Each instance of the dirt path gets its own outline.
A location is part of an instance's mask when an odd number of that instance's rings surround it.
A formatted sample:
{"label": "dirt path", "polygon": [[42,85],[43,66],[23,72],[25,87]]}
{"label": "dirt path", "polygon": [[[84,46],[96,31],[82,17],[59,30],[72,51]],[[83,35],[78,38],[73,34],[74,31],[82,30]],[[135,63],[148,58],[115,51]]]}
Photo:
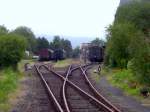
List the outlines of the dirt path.
{"label": "dirt path", "polygon": [[119,106],[123,112],[150,112],[150,107],[148,107],[142,106],[141,102],[140,102],[133,98],[129,96],[127,96],[123,93],[121,89],[111,86],[109,82],[107,80],[105,76],[102,76],[100,80],[97,82],[94,81],[90,78],[91,79],[93,83],[100,92],[101,93],[114,104],[117,106]]}

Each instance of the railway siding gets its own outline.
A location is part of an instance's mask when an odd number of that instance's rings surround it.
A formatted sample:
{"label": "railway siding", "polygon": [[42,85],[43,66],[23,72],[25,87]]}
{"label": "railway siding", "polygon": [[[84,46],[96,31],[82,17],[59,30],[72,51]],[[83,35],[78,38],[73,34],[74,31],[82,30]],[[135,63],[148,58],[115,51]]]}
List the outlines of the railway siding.
{"label": "railway siding", "polygon": [[63,74],[60,74],[60,71],[55,69],[48,64],[40,64],[40,63],[35,65],[33,77],[36,79],[32,82],[34,87],[35,88],[29,91],[34,91],[32,95],[30,94],[32,96],[27,96],[27,98],[25,102],[17,106],[20,108],[15,112],[23,111],[22,112],[50,112],[87,112],[85,111],[92,112],[121,112],[119,111],[114,111],[114,109],[104,103],[99,99],[95,95],[87,82],[87,80],[84,75],[86,75],[85,71],[87,66],[89,66],[90,65],[82,66],[78,65],[68,66],[67,69],[65,67]]}
{"label": "railway siding", "polygon": [[[101,103],[101,101],[99,101],[89,94],[87,93],[83,90],[77,86],[73,83],[68,80],[67,82],[76,89],[83,94],[90,98],[92,99],[90,100],[93,100],[96,104],[97,106],[97,104],[100,105],[102,110],[104,110],[102,108],[102,106],[106,112],[109,111],[107,112],[111,111],[109,112],[115,112],[108,107],[104,105],[106,104]],[[52,72],[60,77],[64,80],[66,79],[64,77],[59,75],[59,74],[54,71],[52,71]],[[117,112],[119,111],[114,111]],[[79,66],[78,68],[80,68]],[[105,110],[105,109],[106,109],[107,110]]]}

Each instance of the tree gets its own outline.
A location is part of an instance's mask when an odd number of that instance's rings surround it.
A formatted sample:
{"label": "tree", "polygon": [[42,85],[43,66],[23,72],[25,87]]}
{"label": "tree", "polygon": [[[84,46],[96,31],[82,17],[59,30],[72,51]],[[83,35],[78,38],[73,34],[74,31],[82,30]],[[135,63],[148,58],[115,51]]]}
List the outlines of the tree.
{"label": "tree", "polygon": [[146,34],[148,34],[150,26],[150,2],[145,2],[141,1],[143,2],[132,2],[129,4],[124,5],[119,7],[116,14],[115,23],[127,23],[125,22],[129,23],[129,22],[133,24],[139,29],[140,29]]}
{"label": "tree", "polygon": [[0,26],[0,36],[8,33],[8,30],[5,26],[1,25]]}
{"label": "tree", "polygon": [[0,36],[0,66],[5,67],[9,66],[16,67],[18,62],[20,61],[24,54],[26,45],[26,41],[25,41],[24,37],[21,37],[17,35],[11,34],[5,34],[7,35]]}
{"label": "tree", "polygon": [[74,50],[73,48],[72,57],[75,58],[79,58],[80,52],[80,47],[78,45]]}
{"label": "tree", "polygon": [[45,48],[49,48],[49,43],[47,39],[43,37],[42,38],[38,37],[40,38],[37,38],[37,50],[39,51],[41,49]]}
{"label": "tree", "polygon": [[62,45],[61,40],[59,36],[54,36],[54,38],[52,42],[50,44],[50,48],[54,50],[59,49],[61,48],[62,50]]}
{"label": "tree", "polygon": [[[131,44],[129,46],[129,52],[131,57],[132,57],[130,61],[127,63],[129,63],[128,66],[129,64],[128,68],[132,70],[132,71],[136,76],[137,78],[140,82],[141,83],[149,86],[150,78],[150,74],[149,76],[150,72],[150,45],[147,41],[145,37],[141,35],[140,37],[134,36],[132,40],[131,39]],[[139,35],[138,32],[137,35]]]}
{"label": "tree", "polygon": [[96,38],[92,41],[91,42],[91,43],[99,46],[105,46],[105,42],[102,40],[98,38]]}
{"label": "tree", "polygon": [[107,38],[106,57],[108,58],[105,58],[106,62],[110,65],[115,65],[119,67],[127,68],[131,70],[139,81],[140,83],[144,84],[149,85],[150,79],[150,69],[149,71],[150,65],[150,16],[150,2],[135,2],[125,5],[119,7],[117,11],[115,20],[114,24],[110,26],[107,30]]}
{"label": "tree", "polygon": [[70,41],[66,39],[61,39],[61,44],[62,48],[66,51],[66,55],[69,59],[72,55],[72,46]]}
{"label": "tree", "polygon": [[17,28],[11,33],[14,33],[21,36],[25,37],[25,38],[27,41],[27,48],[26,49],[32,52],[35,52],[36,50],[36,43],[37,45],[36,40],[34,33],[32,32],[30,28],[23,26],[21,26]]}
{"label": "tree", "polygon": [[136,36],[137,30],[134,25],[130,24],[115,24],[112,28],[111,26],[110,32],[111,30],[111,37],[109,37],[109,38],[106,51],[106,55],[109,55],[110,60],[109,60],[111,65],[113,65],[114,63],[118,64],[115,66],[124,67],[126,68],[127,66],[128,61],[130,58],[128,47],[132,38],[135,36]]}
{"label": "tree", "polygon": [[54,50],[58,49],[62,49],[66,51],[66,55],[68,58],[72,56],[72,46],[70,41],[66,39],[62,38],[61,38],[58,36],[54,36],[54,38],[52,42],[50,42],[50,48]]}

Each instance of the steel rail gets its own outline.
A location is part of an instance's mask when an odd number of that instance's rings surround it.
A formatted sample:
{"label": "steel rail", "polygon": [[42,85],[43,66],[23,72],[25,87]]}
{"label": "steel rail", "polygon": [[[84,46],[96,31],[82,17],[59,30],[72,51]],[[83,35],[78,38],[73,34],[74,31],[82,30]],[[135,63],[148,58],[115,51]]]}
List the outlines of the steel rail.
{"label": "steel rail", "polygon": [[93,91],[95,92],[98,97],[105,101],[105,103],[108,103],[106,104],[110,106],[108,107],[114,110],[114,112],[122,112],[116,107],[109,101],[97,91],[97,89],[93,86],[91,82],[87,76],[87,73],[86,73],[89,68],[86,68],[84,71],[81,65],[80,68],[86,80],[90,86]]}
{"label": "steel rail", "polygon": [[[80,69],[82,72],[86,80],[86,83],[87,81],[90,87],[94,92],[100,99],[104,100],[104,102],[108,105],[109,105],[110,108],[114,110],[114,112],[121,112],[118,108],[113,105],[113,104],[100,94],[97,90],[92,84],[87,76],[86,71],[87,73],[87,71],[91,66],[90,65],[92,64],[86,64],[88,65],[84,65],[73,68],[71,71],[72,72],[75,70]],[[83,67],[88,67],[84,70],[83,71]],[[46,65],[46,64],[45,63],[45,65]]]}
{"label": "steel rail", "polygon": [[[79,69],[80,69],[84,76],[86,80],[86,81],[94,92],[98,97],[99,98],[103,100],[104,100],[105,103],[107,103],[107,105],[110,105],[108,106],[114,110],[114,112],[122,112],[109,101],[97,91],[97,90],[92,84],[87,76],[86,71],[87,73],[87,71],[91,66],[90,65],[92,64],[87,64],[89,65],[80,66],[73,69],[71,70],[73,71]],[[83,71],[83,67],[88,67],[84,70]]]}
{"label": "steel rail", "polygon": [[71,112],[70,111],[67,100],[66,95],[66,91],[65,93],[66,89],[66,86],[69,74],[70,74],[70,71],[72,66],[70,65],[65,78],[63,85],[62,93],[63,95],[63,99],[65,106],[67,112]]}
{"label": "steel rail", "polygon": [[38,67],[35,65],[34,65],[42,81],[45,86],[48,93],[52,98],[54,103],[57,108],[59,112],[64,112],[64,111],[59,103],[54,95],[52,91],[48,85],[48,83],[47,83],[39,69],[39,67]]}
{"label": "steel rail", "polygon": [[[66,82],[79,91],[89,98],[90,98],[95,102],[100,105],[106,110],[109,112],[114,112],[114,111],[100,101],[88,93],[83,90],[72,82],[67,79]],[[65,78],[59,74],[54,71],[49,69],[46,65],[41,65],[43,66],[50,72],[51,72],[59,77],[63,80],[65,80]],[[75,70],[75,69],[74,68],[74,70]]]}

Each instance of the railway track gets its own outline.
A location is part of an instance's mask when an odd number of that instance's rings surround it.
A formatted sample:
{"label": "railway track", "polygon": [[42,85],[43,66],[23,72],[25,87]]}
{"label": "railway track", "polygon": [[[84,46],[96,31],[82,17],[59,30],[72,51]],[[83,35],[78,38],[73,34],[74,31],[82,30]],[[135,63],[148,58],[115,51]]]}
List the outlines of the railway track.
{"label": "railway track", "polygon": [[[46,78],[48,75],[47,73],[46,75],[46,71],[44,68],[43,73],[41,70],[40,72],[41,66],[36,66],[35,64],[35,67],[42,82],[49,97],[48,101],[49,100],[52,101],[53,107],[52,105],[53,109],[52,107],[51,110],[45,112],[64,112],[63,109],[58,101],[58,100],[54,94],[52,90],[52,85],[50,85],[48,80],[50,79]],[[57,91],[58,92],[59,92],[58,88]],[[49,105],[51,105],[50,103]]]}
{"label": "railway track", "polygon": [[98,99],[104,104],[115,112],[121,112],[119,109],[112,104],[110,103],[112,102],[110,102],[98,92],[94,86],[93,86],[88,77],[87,72],[88,69],[92,67],[91,66],[87,66],[89,67],[85,68],[85,71],[81,66],[80,69],[82,72],[82,76],[84,76],[85,81],[90,87],[91,91],[93,91],[95,97]]}
{"label": "railway track", "polygon": [[101,95],[97,92],[97,90],[93,87],[88,78],[86,72],[89,68],[89,66],[88,65],[82,66],[77,66],[75,67],[70,65],[67,70],[66,74],[62,75],[51,69],[50,68],[48,64],[47,65],[43,65],[39,66],[40,67],[35,66],[40,77],[50,97],[50,100],[52,100],[56,111],[65,112],[122,112],[114,106],[107,100]]}

